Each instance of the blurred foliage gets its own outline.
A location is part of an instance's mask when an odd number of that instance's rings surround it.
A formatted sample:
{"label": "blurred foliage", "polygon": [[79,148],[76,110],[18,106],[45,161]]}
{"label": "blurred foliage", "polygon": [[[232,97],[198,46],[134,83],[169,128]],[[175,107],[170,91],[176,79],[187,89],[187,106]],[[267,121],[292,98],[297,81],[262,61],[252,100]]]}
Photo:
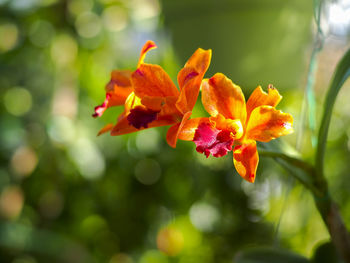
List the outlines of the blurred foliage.
{"label": "blurred foliage", "polygon": [[[193,144],[180,142],[175,150],[169,147],[164,140],[166,129],[155,129],[118,137],[102,136],[97,138],[96,133],[105,123],[113,121],[122,109],[111,109],[99,120],[91,118],[93,107],[103,101],[105,85],[113,68],[135,68],[141,46],[148,39],[155,40],[160,49],[151,52],[147,59],[164,67],[174,80],[179,69],[197,47],[213,48],[213,58],[208,77],[217,72],[225,73],[244,89],[246,96],[259,84],[274,83],[284,96],[281,109],[292,114],[298,124],[312,34],[312,7],[309,1],[221,1],[95,0],[0,0],[0,255],[1,261],[14,263],[59,262],[157,263],[232,262],[237,251],[247,247],[268,246],[283,247],[310,257],[316,243],[329,238],[313,205],[311,196],[271,160],[261,158],[256,184],[247,184],[235,173],[230,155],[219,159],[205,157],[196,153]],[[332,120],[326,170],[331,175],[330,186],[341,208],[346,222],[350,223],[349,181],[344,175],[348,174],[350,122],[347,99],[350,91],[343,89]],[[345,43],[337,40],[325,47],[324,58],[320,57],[320,68],[316,82],[317,101],[322,101],[323,90]],[[305,131],[303,138],[302,154],[308,156],[312,150],[310,136]],[[195,109],[195,115],[204,115],[203,110],[199,104]],[[295,144],[295,135],[285,139],[291,144]]]}

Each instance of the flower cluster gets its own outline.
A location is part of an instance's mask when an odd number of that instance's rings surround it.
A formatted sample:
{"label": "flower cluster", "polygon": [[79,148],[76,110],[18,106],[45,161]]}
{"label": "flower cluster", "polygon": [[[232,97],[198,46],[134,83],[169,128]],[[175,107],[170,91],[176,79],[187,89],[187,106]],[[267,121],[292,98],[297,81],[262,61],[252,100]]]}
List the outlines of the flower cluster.
{"label": "flower cluster", "polygon": [[[196,151],[208,156],[220,157],[226,155],[229,151],[233,151],[234,166],[239,174],[247,181],[254,182],[259,158],[257,150],[256,141],[267,142],[278,137],[289,134],[293,131],[292,127],[293,119],[291,115],[275,109],[282,97],[271,84],[268,88],[268,93],[264,92],[260,86],[256,88],[246,102],[242,89],[223,74],[218,73],[209,79],[203,79],[211,61],[211,50],[197,49],[177,75],[179,90],[165,71],[158,65],[150,64],[143,62],[147,52],[157,47],[153,41],[148,41],[142,48],[139,61],[135,71],[116,70],[112,72],[110,81],[106,86],[106,98],[103,103],[95,108],[94,117],[101,116],[107,108],[124,104],[124,111],[118,118],[116,124],[108,124],[100,130],[99,135],[109,131],[111,135],[121,135],[153,127],[171,125],[167,133],[166,140],[171,147],[175,147],[178,139],[192,141],[196,144]],[[195,118],[190,118],[201,87],[202,93],[202,104],[211,117]]]}

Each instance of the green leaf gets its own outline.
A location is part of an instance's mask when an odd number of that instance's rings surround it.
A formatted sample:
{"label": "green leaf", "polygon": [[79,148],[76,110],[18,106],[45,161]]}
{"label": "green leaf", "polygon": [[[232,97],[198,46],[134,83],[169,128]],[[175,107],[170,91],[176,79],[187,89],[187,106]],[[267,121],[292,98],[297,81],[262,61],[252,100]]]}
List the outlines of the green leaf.
{"label": "green leaf", "polygon": [[334,73],[332,81],[328,91],[326,97],[323,107],[323,115],[318,135],[318,140],[316,156],[316,168],[318,180],[323,180],[323,171],[324,157],[326,146],[328,131],[331,119],[333,108],[339,91],[343,85],[350,75],[350,48],[345,54],[338,64]]}
{"label": "green leaf", "polygon": [[337,255],[337,253],[333,244],[334,243],[328,242],[326,242],[317,247],[312,258],[312,263],[327,263],[331,262],[336,263],[340,263],[342,262]]}
{"label": "green leaf", "polygon": [[234,260],[235,263],[310,263],[310,261],[306,258],[297,254],[293,253],[289,251],[273,248],[251,248],[253,249],[248,249],[237,253]]}

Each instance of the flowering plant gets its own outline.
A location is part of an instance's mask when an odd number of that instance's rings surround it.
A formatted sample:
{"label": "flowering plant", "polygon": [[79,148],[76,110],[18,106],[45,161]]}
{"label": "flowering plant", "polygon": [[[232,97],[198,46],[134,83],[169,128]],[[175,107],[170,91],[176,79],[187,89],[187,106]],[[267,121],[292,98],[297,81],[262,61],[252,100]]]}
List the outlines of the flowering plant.
{"label": "flowering plant", "polygon": [[[144,59],[147,52],[156,47],[155,42],[149,41],[143,46],[136,71],[116,70],[112,72],[110,81],[106,86],[106,98],[103,104],[95,107],[94,117],[101,116],[107,108],[124,104],[124,111],[117,119],[117,124],[108,124],[100,130],[99,135],[109,131],[111,135],[120,135],[154,127],[171,125],[167,133],[166,140],[171,147],[175,147],[178,139],[195,142],[197,152],[202,153],[206,156],[222,157],[232,150],[234,165],[238,173],[247,181],[253,183],[255,179],[259,158],[256,141],[266,142],[293,132],[293,117],[275,108],[282,98],[278,91],[270,84],[266,94],[260,86],[255,89],[247,101],[240,87],[235,84],[223,74],[219,73],[208,79],[203,79],[211,61],[211,50],[197,49],[178,74],[178,82],[180,90],[178,90],[167,74],[160,66],[145,63]],[[337,207],[331,198],[329,192],[327,182],[324,176],[324,157],[328,132],[333,106],[338,93],[343,84],[350,75],[350,49],[339,63],[334,75],[326,100],[318,138],[314,165],[300,159],[288,155],[282,152],[259,150],[260,154],[274,158],[308,189],[312,192],[317,207],[328,229],[338,253],[346,262],[350,262],[350,239]],[[199,93],[202,87],[202,104],[211,117],[190,118]]]}
{"label": "flowering plant", "polygon": [[[144,59],[148,51],[156,47],[154,41],[147,41],[142,49],[137,68],[134,72],[116,70],[112,72],[111,79],[106,86],[106,99],[102,105],[95,107],[94,117],[101,116],[108,107],[124,104],[124,111],[118,118],[116,125],[108,124],[100,130],[99,134],[110,131],[111,135],[120,135],[137,131],[148,128],[169,125],[173,125],[169,128],[166,138],[169,145],[176,148],[177,139],[193,141],[198,152],[203,153],[208,157],[211,153],[215,158],[223,156],[233,149],[234,163],[237,172],[247,181],[254,182],[259,159],[256,145],[256,141],[266,142],[292,132],[293,119],[291,115],[274,109],[282,98],[276,89],[270,84],[267,95],[259,85],[252,94],[246,103],[242,90],[223,74],[217,73],[211,79],[202,79],[209,66],[211,57],[211,50],[198,49],[190,58],[178,75],[179,91],[164,70],[158,65],[144,63]],[[202,85],[202,104],[211,117],[189,119]]]}

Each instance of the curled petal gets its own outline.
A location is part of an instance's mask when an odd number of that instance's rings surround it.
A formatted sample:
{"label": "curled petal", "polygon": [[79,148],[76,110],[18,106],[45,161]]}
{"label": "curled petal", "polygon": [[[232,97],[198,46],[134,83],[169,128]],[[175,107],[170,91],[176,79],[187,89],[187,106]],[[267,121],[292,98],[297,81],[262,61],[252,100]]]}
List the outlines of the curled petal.
{"label": "curled petal", "polygon": [[202,101],[203,105],[207,111],[210,115],[215,117],[219,114],[223,115],[226,119],[239,119],[244,125],[246,118],[246,113],[245,100],[244,95],[240,87],[234,84],[231,80],[221,73],[216,73],[212,78],[203,80],[202,85]]}
{"label": "curled petal", "polygon": [[107,84],[105,88],[106,92],[113,92],[115,87],[115,85],[124,88],[131,87],[131,76],[132,72],[128,70],[113,70],[111,73],[111,79],[109,83]]}
{"label": "curled petal", "polygon": [[114,70],[111,74],[111,79],[105,88],[106,92],[111,96],[109,100],[108,107],[114,106],[123,105],[126,99],[133,90],[131,82],[131,72],[127,70]]}
{"label": "curled petal", "polygon": [[200,48],[199,47],[189,59],[186,63],[182,70],[179,72],[178,77],[178,83],[180,87],[180,91],[186,83],[188,81],[192,78],[199,75],[204,75],[208,68],[211,60],[211,57],[212,53],[210,49],[208,50],[204,50]]}
{"label": "curled petal", "polygon": [[257,167],[258,166],[259,158],[255,141],[251,140],[241,145],[235,147],[233,151],[234,165],[239,175],[249,182],[253,183],[255,179]]}
{"label": "curled petal", "polygon": [[258,107],[264,105],[275,107],[277,106],[280,101],[281,101],[282,97],[279,93],[278,90],[271,85],[269,85],[268,88],[268,93],[264,92],[261,87],[262,86],[258,86],[253,92],[249,98],[247,102],[247,113],[249,117],[251,113],[256,107]]}
{"label": "curled petal", "polygon": [[114,106],[123,105],[130,94],[133,90],[131,83],[131,72],[127,70],[114,70],[111,74],[111,79],[105,88],[106,92],[106,97],[104,102],[100,105],[96,106],[94,111],[93,117],[101,117],[104,112],[107,108]]}
{"label": "curled petal", "polygon": [[230,134],[230,132],[226,130],[220,130],[215,128],[211,125],[207,123],[201,123],[196,130],[193,140],[197,146],[196,148],[197,152],[206,154],[207,159],[211,153],[215,157],[221,157],[227,154],[227,152],[232,150],[233,141],[234,141]]}
{"label": "curled petal", "polygon": [[156,45],[153,41],[149,40],[144,44],[144,45],[141,51],[140,56],[138,63],[138,67],[142,64],[147,53],[149,51],[158,47]]}
{"label": "curled petal", "polygon": [[178,96],[179,92],[174,84],[168,75],[161,67],[157,65],[147,64],[141,64],[138,68],[132,75],[132,82],[134,89],[136,95],[141,98],[146,97],[144,96],[157,97]]}
{"label": "curled petal", "polygon": [[246,138],[263,142],[267,142],[278,137],[292,133],[293,131],[292,124],[293,126],[293,118],[290,114],[277,110],[271,106],[259,106],[253,110],[249,119],[247,126],[246,134]]}
{"label": "curled petal", "polygon": [[209,66],[211,58],[211,50],[205,50],[198,48],[194,53],[187,62],[182,70],[178,73],[178,83],[181,91],[176,105],[183,114],[187,112],[192,110],[196,102],[203,77]]}
{"label": "curled petal", "polygon": [[179,135],[183,128],[185,124],[191,116],[192,112],[187,112],[183,117],[180,123],[178,123],[169,128],[169,129],[166,136],[167,143],[172,147],[175,148],[176,146],[177,140],[179,136]]}
{"label": "curled petal", "polygon": [[107,109],[111,95],[107,93],[106,96],[105,100],[104,101],[101,105],[96,106],[94,109],[94,114],[91,115],[94,117],[94,118],[102,116],[105,110]]}

